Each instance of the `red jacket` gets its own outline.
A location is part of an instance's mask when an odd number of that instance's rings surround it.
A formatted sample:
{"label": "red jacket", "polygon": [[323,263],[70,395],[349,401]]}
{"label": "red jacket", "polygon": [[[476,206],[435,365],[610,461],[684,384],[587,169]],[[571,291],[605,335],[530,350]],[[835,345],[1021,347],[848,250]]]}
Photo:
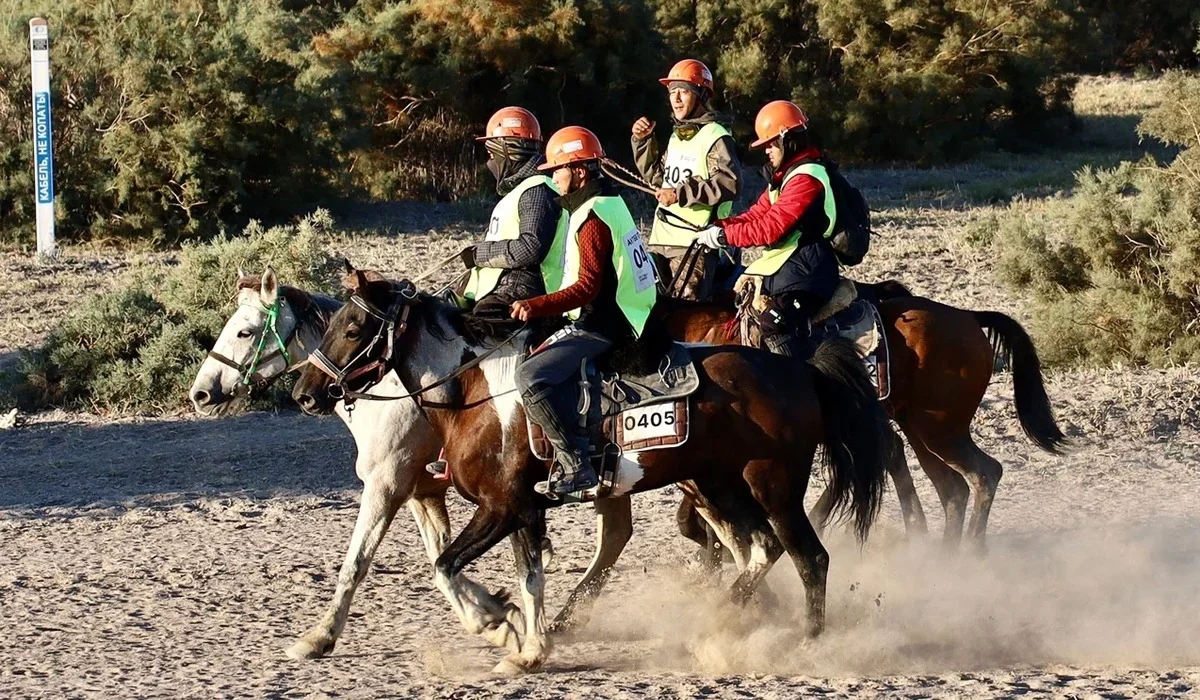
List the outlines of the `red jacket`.
{"label": "red jacket", "polygon": [[[748,210],[738,215],[715,222],[724,229],[727,242],[734,247],[768,246],[778,241],[788,232],[796,227],[811,205],[823,206],[823,187],[816,178],[806,175],[796,175],[784,185],[778,199],[773,205],[769,200],[769,187]],[[810,147],[792,158],[772,176],[771,187],[778,187],[788,169],[798,161],[820,159],[821,153],[816,147]]]}

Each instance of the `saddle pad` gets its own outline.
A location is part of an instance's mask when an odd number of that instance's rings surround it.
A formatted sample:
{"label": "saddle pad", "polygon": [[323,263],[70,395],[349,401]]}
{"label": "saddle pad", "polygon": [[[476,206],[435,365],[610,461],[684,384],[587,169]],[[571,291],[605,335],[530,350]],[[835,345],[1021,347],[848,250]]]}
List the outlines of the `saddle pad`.
{"label": "saddle pad", "polygon": [[606,375],[602,377],[603,390],[601,394],[601,414],[608,416],[642,405],[659,403],[671,399],[685,398],[696,391],[700,384],[699,373],[694,364],[689,349],[683,344],[674,341],[660,362],[657,373],[644,376]]}
{"label": "saddle pad", "polygon": [[685,443],[690,435],[689,402],[686,398],[672,401],[645,405],[623,411],[616,416],[615,433],[615,442],[622,453],[676,447]]}

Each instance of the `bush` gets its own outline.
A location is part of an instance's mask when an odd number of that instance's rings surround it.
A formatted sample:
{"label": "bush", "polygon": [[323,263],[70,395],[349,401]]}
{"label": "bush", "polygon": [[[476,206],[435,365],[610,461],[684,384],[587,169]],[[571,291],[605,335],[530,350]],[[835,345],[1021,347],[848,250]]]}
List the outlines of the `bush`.
{"label": "bush", "polygon": [[1081,170],[1074,196],[1038,207],[1020,202],[994,222],[993,236],[1000,255],[999,275],[1009,285],[1031,291],[1036,298],[1033,326],[1050,362],[1130,363],[1154,365],[1200,361],[1200,219],[1200,77],[1172,73],[1165,82],[1165,100],[1143,120],[1139,132],[1182,149],[1166,166],[1149,159],[1103,171]]}
{"label": "bush", "polygon": [[251,217],[277,217],[346,191],[345,152],[358,132],[348,126],[338,83],[316,66],[308,41],[329,19],[328,11],[303,7],[288,12],[269,0],[185,0],[169,3],[147,0],[104,3],[65,0],[53,3],[6,0],[0,27],[0,212],[0,239],[26,242],[33,232],[30,113],[27,19],[44,9],[52,30],[52,76],[57,220],[63,238],[151,237],[159,242],[210,236],[227,224],[242,225]]}
{"label": "bush", "polygon": [[880,3],[874,0],[816,0],[807,3],[712,0],[655,0],[657,18],[672,51],[678,55],[696,55],[714,63],[721,89],[743,123],[750,124],[757,109],[770,100],[789,95],[810,113],[817,136],[841,156],[860,160],[933,162],[964,156],[992,143],[1020,147],[1054,133],[1054,121],[1065,128],[1072,82],[1054,77],[1056,42],[1068,25],[1069,17],[1057,9],[1056,0],[1026,0],[1014,3],[987,3],[965,0]]}
{"label": "bush", "polygon": [[7,398],[0,401],[28,410],[56,407],[111,413],[167,413],[187,407],[187,389],[230,312],[230,300],[236,296],[235,283],[239,266],[258,272],[269,262],[288,285],[325,292],[337,289],[339,262],[325,253],[320,244],[334,232],[329,213],[320,210],[297,225],[265,229],[253,222],[241,237],[183,246],[178,267],[137,272],[122,289],[92,297],[55,329],[41,348],[24,354],[13,376],[5,378]]}
{"label": "bush", "polygon": [[1066,43],[1064,55],[1067,69],[1094,72],[1117,70],[1145,72],[1197,66],[1200,58],[1193,50],[1200,38],[1200,5],[1195,2],[1162,2],[1158,0],[1072,0],[1067,3],[1073,13],[1075,26],[1070,35],[1081,39]]}
{"label": "bush", "polygon": [[650,100],[662,97],[656,79],[661,68],[661,46],[643,0],[580,0],[566,4],[552,0],[362,0],[334,28],[313,42],[326,70],[354,89],[352,104],[361,105],[374,128],[372,144],[356,162],[356,173],[375,198],[416,197],[447,199],[483,188],[481,151],[476,151],[471,137],[478,135],[490,114],[505,104],[525,105],[539,117],[546,135],[565,124],[587,124],[610,144],[627,141],[629,125]]}

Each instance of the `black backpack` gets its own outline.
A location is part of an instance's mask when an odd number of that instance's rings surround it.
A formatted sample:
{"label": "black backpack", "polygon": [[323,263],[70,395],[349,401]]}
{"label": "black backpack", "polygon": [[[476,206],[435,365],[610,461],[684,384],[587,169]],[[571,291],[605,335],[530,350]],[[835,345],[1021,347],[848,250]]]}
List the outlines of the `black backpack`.
{"label": "black backpack", "polygon": [[836,223],[830,243],[839,262],[845,266],[854,266],[862,262],[869,249],[871,236],[870,210],[864,196],[860,191],[848,182],[840,172],[836,163],[827,159],[822,164],[826,167],[836,207]]}

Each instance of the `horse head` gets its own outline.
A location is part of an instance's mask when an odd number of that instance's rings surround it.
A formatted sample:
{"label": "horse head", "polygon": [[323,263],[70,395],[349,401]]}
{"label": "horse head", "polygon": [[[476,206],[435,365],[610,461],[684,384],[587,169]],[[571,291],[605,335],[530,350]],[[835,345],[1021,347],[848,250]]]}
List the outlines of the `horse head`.
{"label": "horse head", "polygon": [[195,409],[203,415],[215,415],[227,411],[238,399],[246,397],[254,386],[267,384],[286,373],[290,368],[307,359],[309,349],[320,334],[324,312],[332,311],[335,300],[312,296],[301,290],[280,285],[274,270],[268,265],[261,276],[247,275],[239,269],[236,284],[237,307],[222,329],[212,349],[200,367],[189,393]]}

